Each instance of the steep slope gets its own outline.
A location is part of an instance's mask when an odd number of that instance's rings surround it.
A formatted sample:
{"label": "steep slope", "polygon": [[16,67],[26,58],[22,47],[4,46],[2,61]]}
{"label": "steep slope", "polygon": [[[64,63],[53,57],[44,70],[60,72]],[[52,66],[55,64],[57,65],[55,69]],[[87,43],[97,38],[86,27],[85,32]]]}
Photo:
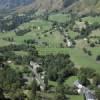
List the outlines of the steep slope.
{"label": "steep slope", "polygon": [[33,0],[0,0],[0,9],[6,9],[15,8],[15,7],[29,4],[33,2]]}
{"label": "steep slope", "polygon": [[77,5],[72,8],[74,11],[87,13],[90,12],[100,12],[100,0],[80,0],[77,4]]}
{"label": "steep slope", "polygon": [[63,9],[68,10],[68,8],[69,8],[74,11],[76,12],[87,13],[92,11],[96,12],[100,12],[100,0],[36,0],[31,4],[20,8],[16,10],[21,11],[25,11],[35,9],[41,11],[49,10],[47,11],[59,10]]}
{"label": "steep slope", "polygon": [[19,8],[20,11],[20,9],[23,10],[29,10],[33,9],[40,10],[57,10],[67,7],[72,4],[76,1],[78,0],[0,0],[0,9],[6,9]]}
{"label": "steep slope", "polygon": [[70,9],[73,9],[71,10],[79,12],[84,13],[82,12],[86,13],[91,11],[100,12],[100,0],[0,0],[0,9],[10,9],[17,8],[15,9],[19,12],[23,12],[31,10],[35,9],[33,10],[44,11],[48,11],[46,10],[50,11],[57,10],[65,9],[70,7]]}
{"label": "steep slope", "polygon": [[45,9],[50,10],[61,9],[69,6],[75,2],[76,1],[78,0],[36,0],[37,7],[40,9]]}
{"label": "steep slope", "polygon": [[63,8],[64,3],[63,0],[35,0],[32,4],[21,7],[18,8],[17,11],[22,11],[20,12],[27,11],[32,10],[32,9],[40,11],[44,11],[48,10],[49,11],[58,9],[56,10],[58,10],[62,8]]}
{"label": "steep slope", "polygon": [[60,10],[68,7],[73,4],[77,1],[79,0],[35,0],[32,4],[21,7],[20,7],[16,10],[19,12],[24,12],[22,11],[26,12],[33,9],[39,11],[47,11],[48,10],[49,11]]}

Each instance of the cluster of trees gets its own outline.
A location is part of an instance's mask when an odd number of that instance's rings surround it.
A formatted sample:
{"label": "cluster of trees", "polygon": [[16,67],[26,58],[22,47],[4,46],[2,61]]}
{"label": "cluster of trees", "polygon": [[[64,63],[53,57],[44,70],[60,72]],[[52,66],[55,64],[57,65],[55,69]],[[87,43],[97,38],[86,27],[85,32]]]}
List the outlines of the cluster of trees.
{"label": "cluster of trees", "polygon": [[[16,71],[9,66],[5,63],[5,60],[3,56],[0,56],[0,100],[25,100],[27,98],[29,100],[35,100],[36,96],[36,92],[38,88],[37,82],[35,80],[33,81],[31,86],[30,87],[30,92],[31,94],[29,98],[27,97],[23,90],[24,90],[23,87],[26,87],[25,81],[26,83],[26,81],[23,76],[23,73],[21,72]],[[7,98],[6,95],[3,94],[7,94]]]}
{"label": "cluster of trees", "polygon": [[100,56],[99,54],[96,58],[97,61],[100,61]]}
{"label": "cluster of trees", "polygon": [[5,37],[7,38],[2,38],[2,39],[10,42],[14,42],[14,38],[12,37]]}
{"label": "cluster of trees", "polygon": [[[22,91],[21,88],[24,84],[24,80],[21,73],[18,73],[3,62],[6,60],[1,56],[0,57],[0,100],[15,100],[18,99],[23,98],[23,99],[20,100],[24,100],[24,94],[23,96],[22,94],[24,93],[20,91]],[[3,95],[5,94],[9,94],[10,98],[9,96],[9,99],[8,99]]]}
{"label": "cluster of trees", "polygon": [[[17,64],[30,64],[28,63],[32,60],[36,60],[38,56],[38,53],[35,47],[27,45],[23,45],[25,44],[21,45],[11,45],[3,47],[0,48],[0,52],[2,53],[5,60],[8,61],[6,60],[11,60],[15,62]],[[26,56],[16,55],[14,51],[24,51],[29,53],[30,54]]]}
{"label": "cluster of trees", "polygon": [[27,39],[29,40],[25,40],[23,41],[27,44],[38,44],[38,42],[34,39]]}
{"label": "cluster of trees", "polygon": [[8,51],[22,51],[20,50],[27,51],[31,51],[32,52],[33,50],[34,54],[37,54],[38,53],[35,47],[33,46],[23,44],[19,45],[15,45],[11,44],[13,45],[3,46],[5,47],[0,47],[0,52],[3,53],[7,52]]}
{"label": "cluster of trees", "polygon": [[29,28],[27,29],[22,29],[24,30],[21,29],[15,30],[16,35],[18,36],[22,36],[29,32],[31,32],[31,29]]}
{"label": "cluster of trees", "polygon": [[81,15],[81,17],[93,16],[92,17],[100,16],[100,13],[99,13],[92,11],[91,12]]}
{"label": "cluster of trees", "polygon": [[[24,79],[23,74],[28,73],[28,72],[31,73],[28,69],[28,68],[24,70],[22,71],[24,72],[16,71],[13,69],[12,68],[12,67],[7,65],[6,61],[9,59],[17,64],[22,64],[20,65],[25,64],[23,65],[28,64],[29,64],[30,60],[34,60],[34,59],[36,60],[37,55],[38,57],[38,53],[35,48],[35,47],[27,45],[8,45],[10,46],[2,47],[0,49],[0,90],[3,90],[1,91],[0,92],[0,100],[6,100],[5,96],[3,95],[5,94],[9,95],[9,100],[25,100],[25,98],[28,98],[29,100],[33,100],[34,96],[35,96],[34,87],[35,83],[30,86],[31,92],[32,94],[29,99],[25,94],[24,95],[23,89],[22,87],[26,86],[26,79]],[[29,56],[23,57],[20,55],[19,56],[15,55],[16,54],[12,51],[20,51],[23,50],[29,52]],[[36,86],[35,87],[36,89]]]}
{"label": "cluster of trees", "polygon": [[[48,46],[49,45],[48,42],[40,42],[34,39],[27,39],[29,40],[24,40],[24,44],[25,43],[29,45],[40,45],[38,44],[42,45],[41,44],[45,46]],[[38,37],[39,40],[41,37]]]}
{"label": "cluster of trees", "polygon": [[68,100],[68,97],[66,95],[66,89],[64,85],[62,84],[58,84],[57,89],[56,90],[57,94],[55,98],[55,100]]}
{"label": "cluster of trees", "polygon": [[[95,90],[95,94],[97,99],[99,100],[100,98],[100,87],[99,89],[100,81],[100,74],[95,71],[94,69],[88,68],[82,68],[79,70],[78,77],[79,75],[79,80],[81,83],[82,84],[85,86],[90,88],[91,89]],[[92,80],[92,81],[91,82],[91,80]]]}
{"label": "cluster of trees", "polygon": [[98,99],[99,100],[100,98],[100,88],[96,88],[95,91],[96,96]]}
{"label": "cluster of trees", "polygon": [[[89,50],[86,49],[88,48],[83,48],[84,53],[89,54],[87,55],[92,56],[92,52]],[[96,61],[100,61],[100,55],[97,55],[96,60]]]}
{"label": "cluster of trees", "polygon": [[83,38],[88,36],[92,31],[97,29],[100,28],[100,24],[97,22],[96,22],[92,24],[89,24],[86,20],[85,25],[86,27],[81,29],[81,30],[78,28],[76,28],[73,30],[77,32],[81,34],[75,38]]}
{"label": "cluster of trees", "polygon": [[87,48],[83,48],[84,53],[89,54],[87,55],[92,56],[92,52],[91,51],[86,49]]}
{"label": "cluster of trees", "polygon": [[[79,77],[80,82],[85,86],[91,86],[89,87],[93,86],[97,86],[96,87],[100,84],[100,75],[97,73],[96,72],[94,69],[88,68],[80,68],[78,75]],[[91,82],[90,79],[94,80]]]}
{"label": "cluster of trees", "polygon": [[[19,25],[23,23],[28,22],[33,19],[32,18],[32,17],[27,14],[25,14],[21,16],[17,15],[19,14],[15,14],[10,17],[12,18],[2,19],[0,21],[0,30],[1,32],[5,31],[9,31],[14,29],[18,27]],[[10,24],[9,25],[9,23],[10,23]]]}
{"label": "cluster of trees", "polygon": [[64,80],[66,78],[70,76],[75,75],[77,71],[74,67],[74,63],[70,60],[70,56],[69,55],[57,54],[59,55],[54,55],[56,56],[52,55],[44,56],[42,59],[42,65],[44,69],[45,70],[49,73],[46,74],[48,74],[48,78],[53,81],[58,81],[62,83]]}
{"label": "cluster of trees", "polygon": [[[74,88],[72,87],[67,86],[63,86],[63,83],[65,79],[71,76],[76,76],[78,72],[79,79],[82,84],[86,86],[91,86],[93,85],[98,86],[100,83],[100,75],[96,73],[96,71],[90,68],[83,68],[79,69],[79,70],[74,67],[74,63],[70,60],[70,58],[69,54],[64,55],[64,54],[51,55],[43,56],[39,56],[37,51],[35,48],[35,47],[27,45],[8,45],[10,46],[2,47],[0,48],[0,52],[4,55],[0,57],[0,67],[1,65],[0,72],[0,89],[3,89],[5,93],[9,93],[10,97],[14,98],[11,100],[15,100],[16,98],[19,100],[19,99],[24,100],[26,96],[25,95],[21,89],[23,89],[20,87],[24,86],[24,81],[22,75],[24,73],[21,73],[17,72],[9,67],[9,66],[3,64],[6,64],[2,62],[4,62],[9,58],[15,61],[16,61],[17,64],[29,64],[30,60],[36,61],[37,63],[41,63],[41,66],[43,66],[43,69],[37,69],[39,73],[40,72],[43,70],[45,70],[47,73],[47,78],[52,81],[56,81],[60,84],[57,86],[56,95],[57,93],[56,98],[55,100],[65,100],[65,97],[67,99],[69,98],[65,95],[68,94],[77,94]],[[38,96],[37,91],[39,90],[37,84],[35,80],[34,80],[32,84],[31,89],[30,89],[32,94],[31,95],[29,100],[32,100],[32,98],[36,98],[36,100],[40,99],[41,100],[42,96]],[[29,52],[29,55],[24,57],[15,55],[11,52],[14,51],[20,51],[23,50]],[[94,80],[93,81],[93,83],[91,83],[90,79]],[[98,95],[98,89],[97,92],[97,97]],[[28,69],[25,71],[28,72]],[[15,92],[14,96],[13,93],[13,92]],[[3,99],[3,94],[2,97]],[[6,78],[6,82],[5,80]],[[26,63],[27,62],[29,63]]]}

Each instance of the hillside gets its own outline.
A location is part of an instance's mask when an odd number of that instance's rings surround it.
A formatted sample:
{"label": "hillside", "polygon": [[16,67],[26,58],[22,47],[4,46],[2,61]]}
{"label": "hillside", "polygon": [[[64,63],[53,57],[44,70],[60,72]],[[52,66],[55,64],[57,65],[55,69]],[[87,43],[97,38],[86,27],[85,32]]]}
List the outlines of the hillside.
{"label": "hillside", "polygon": [[2,0],[4,1],[0,0],[0,9],[7,9],[5,10],[11,9],[9,10],[14,9],[18,12],[27,12],[31,10],[42,11],[48,11],[46,10],[51,11],[64,9],[62,10],[69,10],[66,8],[70,7],[71,10],[76,12],[87,13],[91,11],[100,12],[100,0]]}
{"label": "hillside", "polygon": [[81,0],[78,2],[77,3],[73,8],[72,6],[72,10],[79,12],[81,12],[82,14],[82,12],[86,13],[91,12],[95,12],[99,13],[100,11],[100,0]]}
{"label": "hillside", "polygon": [[43,1],[39,0],[2,0],[4,1],[0,0],[0,9],[9,9],[21,6],[27,5],[28,7],[28,4],[34,3],[32,4],[34,8],[35,7],[39,9],[41,8],[42,9],[46,9],[51,8],[49,9],[53,8],[52,9],[62,8],[63,6],[67,6],[73,3],[75,0],[41,0]]}
{"label": "hillside", "polygon": [[100,0],[4,0],[0,1],[0,100],[83,100],[88,96],[86,95],[90,95],[88,100],[100,100],[100,41]]}
{"label": "hillside", "polygon": [[0,0],[0,9],[9,9],[14,8],[20,6],[29,4],[33,2],[33,0]]}
{"label": "hillside", "polygon": [[4,9],[8,10],[9,8],[9,10],[17,8],[15,9],[18,11],[23,11],[21,12],[32,10],[32,9],[42,11],[48,11],[46,10],[50,11],[64,9],[66,7],[67,7],[72,4],[76,1],[78,0],[2,0],[4,1],[0,0],[0,8],[1,10]]}

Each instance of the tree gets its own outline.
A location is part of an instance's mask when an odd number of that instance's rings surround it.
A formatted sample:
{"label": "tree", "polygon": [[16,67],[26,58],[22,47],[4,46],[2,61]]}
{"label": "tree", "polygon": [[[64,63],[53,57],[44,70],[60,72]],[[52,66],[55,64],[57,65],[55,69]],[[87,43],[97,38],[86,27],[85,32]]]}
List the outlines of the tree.
{"label": "tree", "polygon": [[81,75],[80,77],[79,75],[79,80],[82,85],[86,86],[90,85],[90,83],[86,76],[85,75]]}
{"label": "tree", "polygon": [[39,73],[40,73],[44,70],[40,67],[39,67],[36,69],[38,74]]}
{"label": "tree", "polygon": [[67,100],[68,98],[66,96],[65,92],[65,88],[63,84],[59,84],[58,82],[57,91],[56,89],[57,94],[55,100]]}
{"label": "tree", "polygon": [[34,98],[34,100],[36,99],[37,92],[36,94],[37,90],[37,83],[35,79],[34,79],[32,83],[32,87],[31,85],[32,89],[31,88],[32,93],[31,98]]}
{"label": "tree", "polygon": [[25,95],[22,90],[18,89],[14,92],[16,93],[11,93],[10,96],[12,100],[25,100]]}
{"label": "tree", "polygon": [[96,86],[100,84],[100,75],[98,74],[96,74],[93,78],[93,84]]}
{"label": "tree", "polygon": [[[19,73],[18,73],[14,70],[11,68],[9,68],[11,67],[6,65],[6,67],[5,67],[1,70],[0,71],[0,88],[4,90],[3,92],[5,93],[5,92],[10,95],[12,95],[9,97],[13,100],[16,100],[11,98],[14,97],[15,93],[16,95],[17,90],[21,91],[21,84],[20,79],[21,79],[19,75]],[[2,92],[2,91],[1,90],[1,92]],[[18,91],[18,93],[19,93],[19,92]],[[1,94],[1,93],[0,92],[0,94]],[[2,94],[2,96],[3,96],[3,95]]]}
{"label": "tree", "polygon": [[91,78],[95,75],[96,71],[94,69],[90,68],[80,68],[79,72],[79,76],[83,75],[84,76],[88,77],[86,78]]}
{"label": "tree", "polygon": [[[44,69],[48,72],[47,74],[49,79],[53,81],[57,81],[59,77],[62,77],[59,75],[63,74],[61,75],[64,76],[64,78],[70,75],[72,75],[72,71],[70,70],[74,65],[72,61],[71,62],[69,54],[63,55],[65,54],[58,54],[56,55],[50,55],[43,57],[42,61],[42,65]],[[65,70],[65,68],[68,72],[68,75],[67,72]],[[70,68],[68,71],[69,66]]]}
{"label": "tree", "polygon": [[95,45],[96,44],[92,43],[91,42],[90,47],[95,47]]}
{"label": "tree", "polygon": [[87,53],[89,51],[85,48],[83,48],[84,53]]}
{"label": "tree", "polygon": [[48,78],[49,77],[45,76],[44,81],[46,89],[48,88]]}
{"label": "tree", "polygon": [[90,51],[88,51],[88,55],[91,56],[92,56],[92,52]]}
{"label": "tree", "polygon": [[96,58],[97,61],[100,61],[100,56],[99,54]]}
{"label": "tree", "polygon": [[0,100],[4,100],[4,96],[3,91],[0,87]]}
{"label": "tree", "polygon": [[78,77],[79,75],[79,80],[81,83],[82,84],[85,86],[86,86],[90,85],[90,81],[88,79],[93,77],[95,73],[95,70],[94,70],[90,68],[80,68],[79,74]]}
{"label": "tree", "polygon": [[96,97],[98,100],[100,100],[100,88],[97,88],[95,91]]}
{"label": "tree", "polygon": [[0,54],[0,63],[3,63],[6,59],[4,55]]}

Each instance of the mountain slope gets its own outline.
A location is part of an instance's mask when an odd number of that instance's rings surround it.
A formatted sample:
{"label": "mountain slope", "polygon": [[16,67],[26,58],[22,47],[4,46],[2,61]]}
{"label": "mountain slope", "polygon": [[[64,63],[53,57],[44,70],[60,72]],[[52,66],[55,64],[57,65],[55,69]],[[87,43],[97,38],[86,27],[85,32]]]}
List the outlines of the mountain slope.
{"label": "mountain slope", "polygon": [[60,10],[66,8],[71,5],[75,3],[75,2],[79,0],[35,0],[32,4],[21,7],[20,7],[16,10],[19,12],[24,12],[22,11],[26,12],[33,9],[35,10],[42,11],[49,11]]}
{"label": "mountain slope", "polygon": [[35,9],[40,11],[44,11],[49,10],[47,11],[59,10],[63,9],[68,10],[68,8],[69,8],[74,11],[80,13],[88,13],[92,11],[95,12],[100,12],[100,0],[36,0],[31,4],[20,8],[18,9],[23,11],[26,10],[24,11]]}
{"label": "mountain slope", "polygon": [[33,0],[0,0],[0,9],[7,9],[14,8],[20,6],[29,4],[33,2]]}
{"label": "mountain slope", "polygon": [[77,4],[77,5],[72,8],[74,11],[87,13],[90,12],[100,12],[100,0],[80,0]]}
{"label": "mountain slope", "polygon": [[0,0],[0,9],[9,9],[18,7],[22,7],[23,6],[31,9],[32,8],[39,10],[51,10],[60,9],[68,6],[75,2],[77,0]]}
{"label": "mountain slope", "polygon": [[32,10],[32,9],[40,11],[48,11],[46,10],[51,11],[56,10],[67,9],[65,8],[70,7],[73,11],[82,12],[86,12],[84,13],[92,11],[99,12],[100,12],[100,0],[0,0],[0,9],[11,9],[16,8],[17,11],[22,11],[20,12],[27,11]]}

